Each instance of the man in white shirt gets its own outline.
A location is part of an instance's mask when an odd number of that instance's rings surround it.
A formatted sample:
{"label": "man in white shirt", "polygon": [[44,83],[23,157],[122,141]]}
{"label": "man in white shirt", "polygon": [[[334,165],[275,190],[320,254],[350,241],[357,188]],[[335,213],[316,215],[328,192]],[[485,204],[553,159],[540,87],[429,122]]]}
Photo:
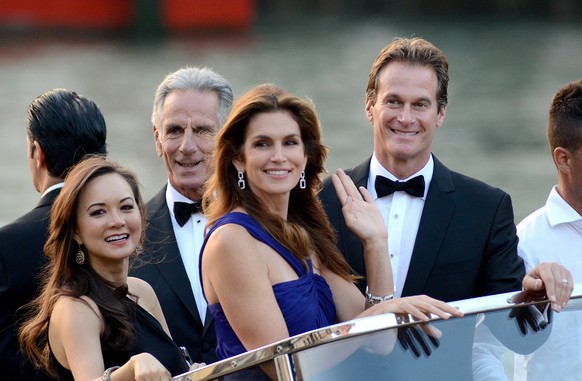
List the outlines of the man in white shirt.
{"label": "man in white shirt", "polygon": [[[555,309],[559,310],[569,296],[560,283],[554,284],[551,273],[567,273],[566,269],[548,264],[542,265],[526,275],[522,261],[517,254],[517,239],[511,197],[501,190],[451,170],[438,160],[432,152],[432,142],[438,130],[444,124],[448,101],[448,61],[443,52],[427,40],[420,38],[397,38],[383,48],[372,65],[366,90],[365,113],[374,131],[373,155],[346,172],[356,185],[367,188],[382,212],[388,231],[388,244],[397,297],[424,294],[447,302],[519,290],[523,287],[530,290],[546,287]],[[342,214],[343,200],[338,200],[330,179],[326,179],[320,197],[338,237],[338,247],[356,273],[363,276],[359,285],[363,293],[366,287],[366,272],[361,241],[347,228]],[[541,281],[545,277],[551,281],[546,284]]]}
{"label": "man in white shirt", "polygon": [[[545,262],[526,273],[522,260],[517,255],[517,238],[511,199],[506,192],[447,168],[432,152],[432,141],[445,122],[448,100],[448,61],[443,52],[427,40],[420,38],[396,38],[381,50],[372,65],[366,90],[365,113],[374,131],[373,155],[346,172],[358,187],[366,187],[379,207],[388,230],[388,247],[397,297],[424,294],[447,302],[520,290],[547,293],[555,310],[559,311],[569,299],[571,289],[554,280],[570,274],[565,267]],[[320,197],[338,237],[338,248],[361,279],[359,285],[362,292],[366,292],[366,273],[363,245],[347,227],[341,211],[346,201],[338,199],[330,179],[326,179]],[[471,357],[473,341],[469,333],[467,339],[458,343],[459,352]],[[470,361],[458,360],[457,370],[469,378],[472,371]],[[421,367],[406,368],[408,379],[416,379],[415,373],[424,371]],[[443,332],[443,336],[461,337],[459,333]],[[382,299],[385,295],[370,295]]]}
{"label": "man in white shirt", "polygon": [[199,277],[199,256],[206,221],[199,208],[209,174],[210,157],[214,147],[214,137],[225,121],[233,101],[233,95],[230,83],[220,75],[208,68],[185,67],[167,75],[158,88],[155,95],[152,118],[153,131],[157,155],[163,158],[169,181],[148,203],[148,225],[142,258],[146,262],[132,270],[132,274],[147,281],[155,290],[166,318],[172,337],[177,344],[187,348],[194,362],[212,363],[216,360],[216,342],[214,325],[207,311],[207,306],[202,293]]}
{"label": "man in white shirt", "polygon": [[[569,269],[575,282],[582,280],[582,79],[562,86],[555,94],[549,111],[547,136],[553,160],[558,172],[558,184],[552,188],[545,205],[524,219],[516,228],[519,237],[518,254],[523,258],[527,271],[542,262],[557,262]],[[516,379],[529,381],[554,379],[565,380],[579,380],[582,374],[582,313],[578,312],[570,312],[554,315],[552,334],[546,343],[532,355],[516,358]],[[572,279],[564,277],[561,281],[572,286]]]}

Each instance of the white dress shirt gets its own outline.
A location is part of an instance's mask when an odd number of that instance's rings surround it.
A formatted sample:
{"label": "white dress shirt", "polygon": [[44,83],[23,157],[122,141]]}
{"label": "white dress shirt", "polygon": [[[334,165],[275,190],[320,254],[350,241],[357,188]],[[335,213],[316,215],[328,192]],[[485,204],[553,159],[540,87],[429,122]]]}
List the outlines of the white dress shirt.
{"label": "white dress shirt", "polygon": [[[175,217],[173,210],[173,206],[175,201],[190,203],[194,202],[174,189],[168,181],[166,193],[166,200],[171,217],[173,228],[180,254],[186,270],[202,323],[204,324],[207,308],[207,304],[203,295],[199,273],[199,264],[200,252],[204,237],[204,229],[206,222],[204,215],[200,213],[192,214],[191,218],[182,227],[177,223]],[[166,318],[171,319],[171,317]]]}
{"label": "white dress shirt", "polygon": [[41,199],[43,197],[52,191],[63,187],[64,186],[64,182],[60,182],[60,183],[55,184],[46,189],[41,195]]}
{"label": "white dress shirt", "polygon": [[432,155],[426,165],[419,171],[401,182],[420,175],[424,176],[425,188],[423,197],[414,197],[403,191],[397,191],[388,196],[378,198],[375,189],[375,177],[380,175],[394,181],[399,180],[382,166],[374,153],[371,161],[367,188],[381,212],[388,231],[388,246],[394,281],[396,296],[400,297],[409,267],[418,229],[428,190],[433,175],[434,163]]}
{"label": "white dress shirt", "polygon": [[[558,193],[555,186],[551,191],[545,206],[539,209],[524,219],[517,227],[517,231],[519,239],[518,252],[525,262],[526,272],[542,262],[557,262],[563,265],[571,272],[575,283],[582,281],[582,216],[575,211]],[[580,380],[582,376],[582,313],[578,311],[568,311],[560,313],[553,313],[552,332],[548,340],[533,354],[525,356],[516,356],[515,365],[515,380],[525,380],[529,381],[542,380]]]}

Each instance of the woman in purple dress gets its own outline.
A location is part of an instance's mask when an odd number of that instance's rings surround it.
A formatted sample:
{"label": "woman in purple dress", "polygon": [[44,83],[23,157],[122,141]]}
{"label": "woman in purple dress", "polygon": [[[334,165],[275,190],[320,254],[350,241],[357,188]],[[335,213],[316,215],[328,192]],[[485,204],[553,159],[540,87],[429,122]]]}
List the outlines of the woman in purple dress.
{"label": "woman in purple dress", "polygon": [[[321,143],[321,130],[313,104],[272,85],[261,85],[252,89],[236,101],[225,125],[217,137],[214,158],[215,170],[203,200],[209,229],[201,255],[201,277],[204,293],[216,324],[219,358],[225,358],[314,329],[363,316],[388,312],[409,314],[422,321],[431,313],[443,318],[460,315],[455,309],[444,303],[425,296],[395,299],[387,242],[387,233],[380,213],[366,189],[357,189],[341,169],[332,177],[339,199],[344,201],[343,211],[348,225],[363,241],[366,253],[366,265],[368,273],[368,294],[363,296],[352,282],[356,279],[336,247],[334,234],[318,198],[327,150]],[[266,365],[262,370],[274,378],[274,368]]]}

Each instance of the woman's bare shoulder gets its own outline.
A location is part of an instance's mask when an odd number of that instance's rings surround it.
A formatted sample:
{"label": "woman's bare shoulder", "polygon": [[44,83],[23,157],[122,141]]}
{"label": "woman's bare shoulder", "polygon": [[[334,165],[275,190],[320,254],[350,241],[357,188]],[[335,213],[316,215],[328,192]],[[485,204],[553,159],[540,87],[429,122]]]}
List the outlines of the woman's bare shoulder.
{"label": "woman's bare shoulder", "polygon": [[250,246],[254,246],[256,244],[257,240],[249,234],[249,232],[241,225],[229,223],[221,226],[214,231],[209,238],[207,243],[207,247],[209,246],[223,253],[230,253],[232,252],[237,253]]}
{"label": "woman's bare shoulder", "polygon": [[66,325],[77,324],[74,322],[92,322],[101,324],[103,320],[102,315],[96,303],[90,298],[86,296],[76,297],[66,296],[59,297],[54,306],[50,318],[51,326],[58,326],[62,324]]}

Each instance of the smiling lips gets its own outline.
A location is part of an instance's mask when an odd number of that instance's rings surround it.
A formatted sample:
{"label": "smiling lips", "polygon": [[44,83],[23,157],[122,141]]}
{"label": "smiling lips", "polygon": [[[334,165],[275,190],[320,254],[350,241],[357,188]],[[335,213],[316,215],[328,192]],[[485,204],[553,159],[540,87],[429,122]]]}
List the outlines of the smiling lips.
{"label": "smiling lips", "polygon": [[126,240],[129,238],[129,234],[122,234],[118,235],[114,235],[106,238],[105,241],[108,242],[116,242],[124,240]]}
{"label": "smiling lips", "polygon": [[290,170],[266,170],[265,172],[270,175],[276,176],[280,176],[285,175],[291,172]]}
{"label": "smiling lips", "polygon": [[413,132],[401,131],[390,128],[391,131],[397,135],[404,136],[411,136],[409,137],[416,136],[418,133],[419,135],[419,132],[411,131]]}
{"label": "smiling lips", "polygon": [[186,163],[178,161],[176,161],[177,164],[182,167],[188,168],[192,168],[198,165],[202,162],[202,160],[191,163]]}

